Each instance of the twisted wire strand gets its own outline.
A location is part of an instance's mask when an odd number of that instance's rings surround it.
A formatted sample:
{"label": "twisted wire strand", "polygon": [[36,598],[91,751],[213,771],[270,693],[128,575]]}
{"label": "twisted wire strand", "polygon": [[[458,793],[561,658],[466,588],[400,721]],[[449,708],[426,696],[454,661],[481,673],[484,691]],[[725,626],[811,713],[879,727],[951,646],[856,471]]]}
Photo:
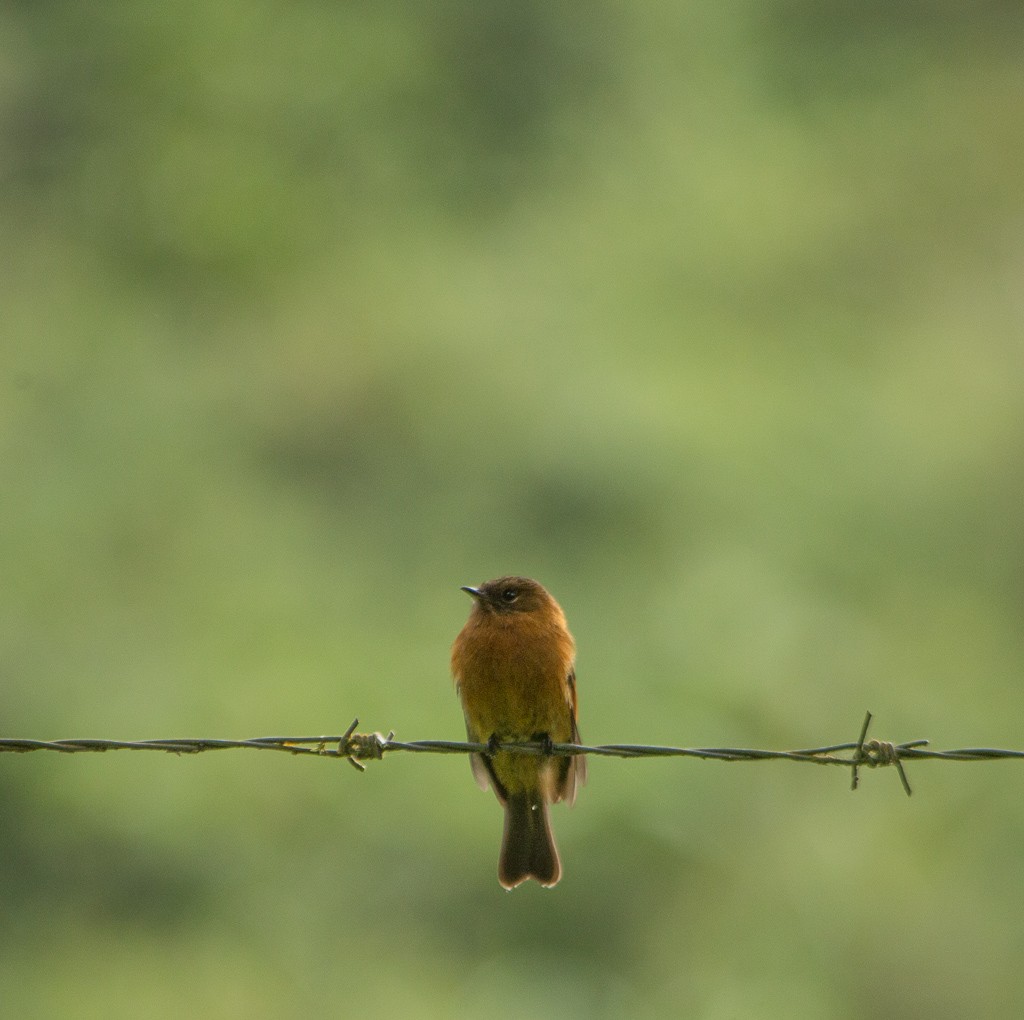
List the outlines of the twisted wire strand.
{"label": "twisted wire strand", "polygon": [[895,743],[866,738],[872,715],[867,713],[857,741],[796,750],[773,750],[746,748],[682,747],[635,744],[582,745],[569,743],[507,742],[492,745],[460,741],[435,740],[397,741],[393,733],[356,733],[357,720],[341,735],[298,736],[271,736],[239,740],[204,738],[178,738],[132,741],[85,738],[46,741],[20,738],[0,738],[0,753],[51,751],[60,753],[101,752],[116,750],[150,750],[181,755],[237,748],[277,751],[297,755],[344,758],[361,771],[365,769],[363,763],[396,751],[445,754],[492,753],[498,749],[529,755],[586,755],[625,758],[682,757],[730,762],[780,760],[850,767],[852,789],[858,788],[860,768],[893,766],[897,771],[906,794],[912,794],[903,763],[910,760],[983,761],[1024,758],[1024,750],[973,747],[945,750],[927,749],[927,739]]}

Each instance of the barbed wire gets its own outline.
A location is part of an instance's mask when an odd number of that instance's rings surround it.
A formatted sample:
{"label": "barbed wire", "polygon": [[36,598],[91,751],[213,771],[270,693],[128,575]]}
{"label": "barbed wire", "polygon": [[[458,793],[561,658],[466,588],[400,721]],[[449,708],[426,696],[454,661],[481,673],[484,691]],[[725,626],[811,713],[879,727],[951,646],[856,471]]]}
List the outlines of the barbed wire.
{"label": "barbed wire", "polygon": [[61,753],[102,752],[117,750],[151,750],[181,755],[237,748],[280,751],[295,755],[343,758],[360,771],[365,771],[365,761],[382,759],[386,753],[398,752],[454,754],[509,752],[537,756],[587,755],[626,758],[683,757],[731,762],[781,760],[851,768],[851,789],[858,789],[861,768],[893,766],[908,797],[912,792],[903,763],[910,760],[985,761],[1004,759],[1024,759],[1024,751],[977,747],[929,751],[926,738],[898,743],[866,738],[873,716],[867,712],[857,741],[797,750],[770,750],[743,748],[694,748],[630,744],[589,745],[547,742],[502,742],[480,743],[440,740],[397,741],[393,733],[356,733],[357,718],[342,735],[316,736],[275,736],[239,740],[200,738],[179,738],[133,741],[82,738],[49,741],[17,738],[0,738],[0,752],[19,753],[53,751]]}

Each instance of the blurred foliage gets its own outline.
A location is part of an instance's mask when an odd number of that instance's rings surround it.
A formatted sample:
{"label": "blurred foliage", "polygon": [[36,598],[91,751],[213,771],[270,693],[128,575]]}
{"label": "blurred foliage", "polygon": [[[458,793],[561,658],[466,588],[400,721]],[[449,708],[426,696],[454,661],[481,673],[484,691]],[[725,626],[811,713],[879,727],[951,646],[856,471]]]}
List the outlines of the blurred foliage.
{"label": "blurred foliage", "polygon": [[[342,731],[352,718],[407,738],[461,736],[446,651],[468,608],[456,587],[512,570],[541,578],[566,606],[578,645],[585,739],[795,747],[853,738],[868,707],[880,738],[1021,747],[1024,571],[1021,263],[1024,8],[1007,2],[593,4],[174,2],[146,5],[11,2],[0,11],[0,459],[1,463],[0,716],[5,736],[238,736]],[[255,1015],[374,1004],[420,1016],[610,1016],[658,1012],[702,1018],[1020,1015],[1022,781],[1014,765],[915,765],[911,803],[890,774],[869,774],[854,797],[839,773],[778,765],[596,761],[577,810],[554,812],[567,875],[557,891],[502,893],[494,877],[500,814],[457,759],[393,757],[362,776],[324,762],[237,753],[196,757],[9,755],[0,760],[0,998],[13,1016]]]}

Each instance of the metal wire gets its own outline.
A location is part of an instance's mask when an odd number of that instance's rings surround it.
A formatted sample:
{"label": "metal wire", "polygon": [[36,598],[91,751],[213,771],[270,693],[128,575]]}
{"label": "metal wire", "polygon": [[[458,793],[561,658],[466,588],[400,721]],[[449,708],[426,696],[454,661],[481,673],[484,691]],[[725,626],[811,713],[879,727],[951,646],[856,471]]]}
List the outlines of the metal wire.
{"label": "metal wire", "polygon": [[484,744],[441,740],[397,741],[392,733],[356,733],[357,719],[344,734],[321,736],[277,736],[238,740],[199,738],[180,738],[134,741],[123,741],[81,738],[50,741],[0,737],[0,752],[21,753],[52,750],[63,754],[120,750],[147,750],[181,754],[239,748],[280,751],[291,754],[343,758],[360,771],[366,769],[363,763],[397,751],[446,754],[493,753],[499,749],[527,755],[585,755],[628,758],[685,757],[707,760],[738,761],[783,760],[851,768],[851,789],[858,789],[860,768],[895,767],[907,796],[912,793],[903,763],[910,760],[983,761],[1024,758],[1024,751],[980,747],[945,750],[926,750],[927,739],[895,743],[866,738],[873,715],[867,712],[857,741],[798,750],[767,750],[743,748],[690,748],[634,744],[584,745],[560,743],[518,742]]}

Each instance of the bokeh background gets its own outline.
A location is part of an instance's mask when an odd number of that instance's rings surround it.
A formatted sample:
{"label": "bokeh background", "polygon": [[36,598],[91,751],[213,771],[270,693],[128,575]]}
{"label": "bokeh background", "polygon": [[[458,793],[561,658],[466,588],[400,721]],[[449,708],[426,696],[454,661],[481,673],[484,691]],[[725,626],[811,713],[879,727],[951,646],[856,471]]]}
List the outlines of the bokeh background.
{"label": "bokeh background", "polygon": [[[1024,75],[1024,10],[1018,2],[731,0],[692,4],[213,0],[134,4],[8,3],[0,12],[0,724],[3,736],[136,738],[342,732],[352,719],[406,739],[463,737],[446,657],[469,606],[457,587],[510,571],[538,576],[564,604],[577,638],[585,740],[788,748],[853,739],[868,708],[879,738],[1024,748],[1024,465]],[[1020,1016],[1024,1007],[1024,772],[1016,764],[914,764],[908,801],[892,772],[869,772],[855,795],[844,771],[780,764],[594,760],[577,808],[553,812],[566,872],[559,889],[503,892],[494,879],[501,814],[458,757],[394,755],[361,776],[341,762],[238,751],[179,758],[154,754],[0,755],[0,997],[9,1016],[276,1016],[373,1009],[421,1017],[674,1015],[701,1018]]]}

